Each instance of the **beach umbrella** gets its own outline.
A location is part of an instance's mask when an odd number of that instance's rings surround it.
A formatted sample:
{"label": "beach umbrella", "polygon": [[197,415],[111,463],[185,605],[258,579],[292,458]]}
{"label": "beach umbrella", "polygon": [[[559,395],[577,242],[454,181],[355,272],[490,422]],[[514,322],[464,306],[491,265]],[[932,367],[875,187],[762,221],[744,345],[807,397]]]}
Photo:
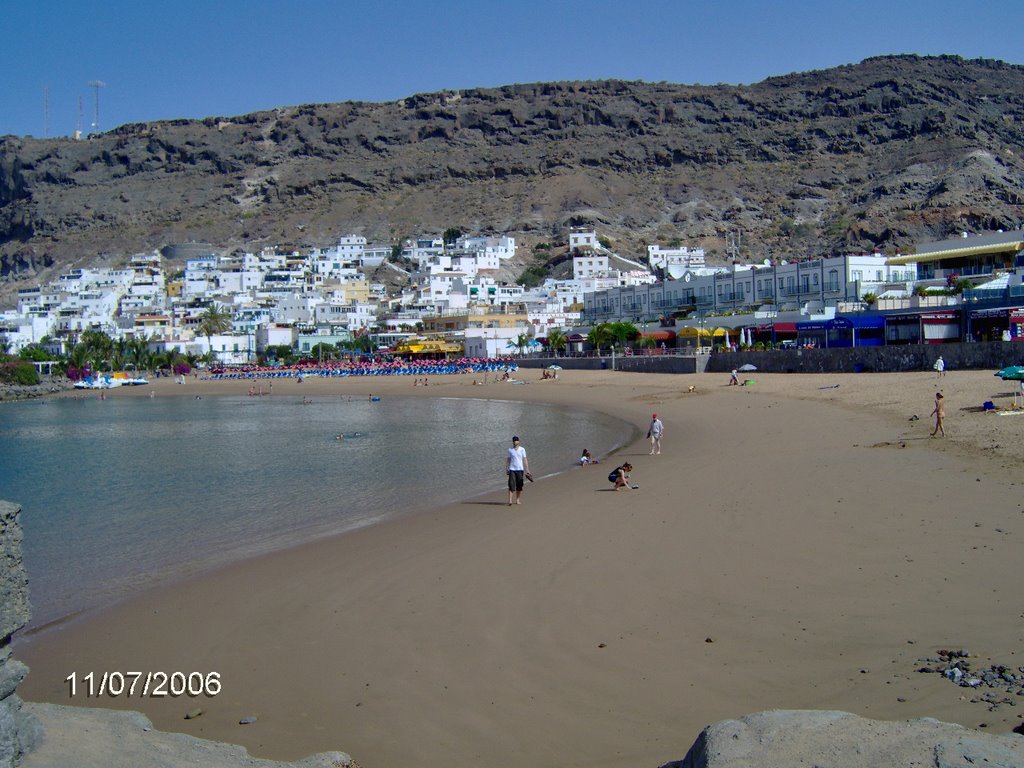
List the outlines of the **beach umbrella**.
{"label": "beach umbrella", "polygon": [[550,370],[562,370],[562,366],[560,366],[556,364],[553,364],[548,366],[549,371]]}
{"label": "beach umbrella", "polygon": [[748,363],[739,367],[737,370],[741,372],[750,372],[758,370],[753,364]]}
{"label": "beach umbrella", "polygon": [[995,373],[994,375],[999,377],[1004,380],[1024,380],[1024,366],[1010,366]]}

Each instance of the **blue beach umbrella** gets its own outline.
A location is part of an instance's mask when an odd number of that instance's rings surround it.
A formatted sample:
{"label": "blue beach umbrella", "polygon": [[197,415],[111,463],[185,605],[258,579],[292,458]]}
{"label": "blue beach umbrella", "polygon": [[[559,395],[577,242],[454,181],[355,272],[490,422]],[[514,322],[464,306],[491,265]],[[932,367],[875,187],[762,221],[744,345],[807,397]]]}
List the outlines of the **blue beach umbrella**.
{"label": "blue beach umbrella", "polygon": [[1024,366],[1017,365],[1019,366],[1009,366],[993,374],[1004,380],[1024,380]]}

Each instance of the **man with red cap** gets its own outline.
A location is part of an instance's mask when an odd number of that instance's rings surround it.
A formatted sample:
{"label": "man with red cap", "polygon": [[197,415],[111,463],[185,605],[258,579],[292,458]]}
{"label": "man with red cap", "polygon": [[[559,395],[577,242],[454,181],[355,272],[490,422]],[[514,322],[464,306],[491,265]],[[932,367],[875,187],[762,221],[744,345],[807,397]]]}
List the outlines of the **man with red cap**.
{"label": "man with red cap", "polygon": [[664,426],[662,422],[654,412],[652,419],[647,435],[651,442],[652,447],[650,453],[652,455],[661,453],[661,441],[664,431]]}

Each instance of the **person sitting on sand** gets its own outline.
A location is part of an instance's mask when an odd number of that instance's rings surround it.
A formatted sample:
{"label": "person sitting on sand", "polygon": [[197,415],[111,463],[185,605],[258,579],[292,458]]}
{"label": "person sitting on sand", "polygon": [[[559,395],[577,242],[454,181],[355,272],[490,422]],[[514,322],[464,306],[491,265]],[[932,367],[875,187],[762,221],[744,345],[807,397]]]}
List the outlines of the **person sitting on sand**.
{"label": "person sitting on sand", "polygon": [[630,484],[630,473],[632,470],[632,465],[627,462],[618,467],[609,474],[609,481],[613,483],[613,489],[616,491],[623,489],[629,490],[638,488],[638,486]]}
{"label": "person sitting on sand", "polygon": [[737,374],[737,370],[733,369],[730,376],[729,385],[739,385]]}
{"label": "person sitting on sand", "polygon": [[593,458],[588,448],[584,448],[578,462],[582,466],[586,466],[589,464],[597,464],[600,462]]}

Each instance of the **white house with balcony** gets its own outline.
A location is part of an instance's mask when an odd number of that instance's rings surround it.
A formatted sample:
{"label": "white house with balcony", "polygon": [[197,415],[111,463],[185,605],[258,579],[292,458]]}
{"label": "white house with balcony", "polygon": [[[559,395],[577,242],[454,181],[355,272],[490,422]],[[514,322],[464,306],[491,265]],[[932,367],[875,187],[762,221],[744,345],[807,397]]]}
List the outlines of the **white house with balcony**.
{"label": "white house with balcony", "polygon": [[591,278],[607,276],[610,274],[609,257],[606,255],[602,255],[591,253],[574,255],[572,259],[573,271],[573,279],[580,280]]}
{"label": "white house with balcony", "polygon": [[274,321],[278,323],[293,324],[297,323],[308,324],[313,322],[316,307],[324,301],[321,296],[309,294],[287,294],[280,297],[274,306],[272,313]]}
{"label": "white house with balcony", "polygon": [[22,315],[15,311],[0,312],[0,344],[6,344],[9,353],[15,354],[25,347],[40,342],[44,337],[51,335],[54,319],[47,315]]}
{"label": "white house with balcony", "polygon": [[505,261],[514,257],[516,252],[515,238],[509,236],[491,237],[478,236],[474,237],[463,236],[456,241],[455,248],[473,255],[479,264],[479,269],[498,269],[501,261]]}
{"label": "white house with balcony", "polygon": [[659,245],[647,245],[648,263],[654,268],[660,269],[669,277],[676,280],[682,279],[687,272],[698,272],[706,267],[705,252],[702,248],[691,249],[687,247],[677,248],[663,248]]}
{"label": "white house with balcony", "polygon": [[205,297],[209,291],[216,290],[218,286],[219,276],[219,258],[214,255],[207,255],[186,260],[183,280],[182,297],[188,299]]}
{"label": "white house with balcony", "polygon": [[403,257],[410,259],[418,266],[430,261],[433,257],[445,254],[445,246],[442,238],[419,238],[415,240],[406,241],[403,247],[402,253]]}

